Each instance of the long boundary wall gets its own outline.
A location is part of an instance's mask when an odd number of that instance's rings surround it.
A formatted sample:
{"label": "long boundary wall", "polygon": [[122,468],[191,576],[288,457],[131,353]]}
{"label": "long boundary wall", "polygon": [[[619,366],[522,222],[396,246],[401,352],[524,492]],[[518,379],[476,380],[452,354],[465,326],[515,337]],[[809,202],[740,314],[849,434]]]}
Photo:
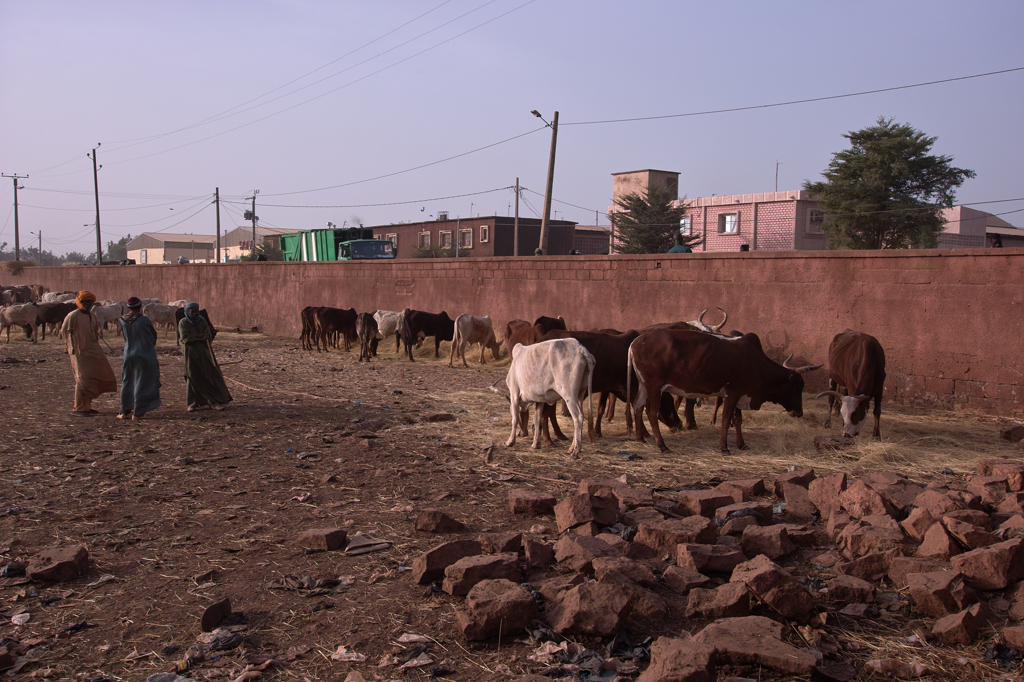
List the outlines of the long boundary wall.
{"label": "long boundary wall", "polygon": [[[899,403],[969,410],[1010,416],[1024,413],[1019,387],[1024,373],[1024,291],[1021,286],[1024,248],[981,251],[799,252],[706,253],[681,256],[630,256],[483,258],[378,262],[200,264],[161,266],[28,268],[18,277],[3,276],[4,283],[42,284],[52,291],[90,289],[101,299],[123,300],[130,296],[196,300],[206,307],[217,325],[298,337],[300,309],[308,305],[398,310],[405,308],[490,315],[498,330],[510,319],[532,320],[541,315],[563,315],[572,329],[638,328],[655,322],[692,319],[706,306],[710,322],[718,320],[716,305],[729,311],[728,329],[757,332],[768,354],[778,360],[792,352],[798,362],[825,362],[830,338],[847,327],[878,336],[887,354],[886,399]],[[825,371],[808,374],[808,390],[823,389],[827,378]]]}

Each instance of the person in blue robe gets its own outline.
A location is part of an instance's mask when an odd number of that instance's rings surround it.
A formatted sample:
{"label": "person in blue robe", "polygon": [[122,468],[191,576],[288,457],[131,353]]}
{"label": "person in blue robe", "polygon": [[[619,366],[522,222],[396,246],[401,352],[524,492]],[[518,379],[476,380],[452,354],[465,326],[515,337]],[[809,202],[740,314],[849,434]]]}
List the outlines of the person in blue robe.
{"label": "person in blue robe", "polygon": [[156,343],[158,335],[150,319],[141,313],[141,300],[133,296],[127,300],[128,312],[118,319],[125,341],[123,358],[119,418],[138,420],[161,405],[160,392],[160,370],[156,352]]}

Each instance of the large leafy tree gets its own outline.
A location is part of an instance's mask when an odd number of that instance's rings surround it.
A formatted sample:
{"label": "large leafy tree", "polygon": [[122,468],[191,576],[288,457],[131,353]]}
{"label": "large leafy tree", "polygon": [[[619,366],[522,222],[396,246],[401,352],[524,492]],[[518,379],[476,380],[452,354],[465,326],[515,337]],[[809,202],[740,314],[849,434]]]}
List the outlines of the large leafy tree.
{"label": "large leafy tree", "polygon": [[104,261],[120,261],[127,258],[127,245],[132,239],[131,234],[122,237],[116,242],[112,241],[108,241],[106,252],[104,255]]}
{"label": "large leafy tree", "polygon": [[[680,219],[687,213],[684,203],[676,204],[675,192],[667,188],[651,187],[645,190],[624,195],[615,201],[616,210],[610,216],[615,229],[616,251],[625,254],[643,254],[664,253],[675,244],[675,236],[680,231]],[[684,236],[684,242],[691,247],[701,242],[700,235]]]}
{"label": "large leafy tree", "polygon": [[937,244],[937,235],[944,227],[941,211],[955,203],[955,189],[977,174],[973,171],[952,166],[952,157],[931,155],[931,150],[937,138],[928,136],[907,124],[896,123],[890,118],[880,117],[874,126],[845,134],[852,147],[835,153],[822,181],[804,183],[804,189],[820,197],[820,207],[826,213],[822,228],[830,249],[850,249],[930,248]]}

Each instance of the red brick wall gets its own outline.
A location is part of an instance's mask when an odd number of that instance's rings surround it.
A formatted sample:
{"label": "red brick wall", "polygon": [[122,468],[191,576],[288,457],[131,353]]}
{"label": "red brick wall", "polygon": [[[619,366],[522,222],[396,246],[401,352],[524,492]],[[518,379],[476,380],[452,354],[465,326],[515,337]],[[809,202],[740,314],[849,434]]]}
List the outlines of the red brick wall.
{"label": "red brick wall", "polygon": [[[1018,385],[1024,373],[1024,355],[1020,351],[1024,330],[1024,293],[1018,283],[1024,266],[1024,248],[993,251],[791,252],[712,253],[677,256],[565,257],[326,263],[257,263],[87,268],[29,268],[18,278],[5,277],[3,283],[40,283],[55,291],[88,288],[100,297],[122,300],[130,296],[199,300],[220,327],[262,330],[298,337],[300,309],[307,305],[328,305],[366,310],[411,308],[458,313],[489,314],[500,328],[511,318],[531,320],[542,314],[564,316],[573,329],[640,327],[658,321],[693,319],[703,307],[728,309],[728,329],[757,332],[770,356],[779,359],[793,352],[797,362],[825,362],[831,336],[849,327],[878,336],[888,356],[887,400],[1010,415],[1024,415],[1024,405]],[[819,371],[808,376],[809,391],[823,388],[827,375]]]}

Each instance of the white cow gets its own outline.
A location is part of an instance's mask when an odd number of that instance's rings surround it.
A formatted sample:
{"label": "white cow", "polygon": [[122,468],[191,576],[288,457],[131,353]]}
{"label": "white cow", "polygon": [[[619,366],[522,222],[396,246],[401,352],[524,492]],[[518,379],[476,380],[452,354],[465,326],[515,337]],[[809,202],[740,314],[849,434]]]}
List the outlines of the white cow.
{"label": "white cow", "polygon": [[522,410],[527,409],[530,403],[536,403],[534,424],[535,431],[532,449],[540,448],[542,415],[540,404],[555,404],[560,399],[564,400],[574,423],[574,438],[568,453],[570,457],[578,457],[581,450],[583,420],[582,400],[585,395],[589,399],[588,436],[593,443],[592,381],[595,359],[576,339],[557,339],[526,346],[518,343],[511,351],[512,360],[506,380],[510,395],[510,406],[512,417],[512,431],[506,447],[515,445]]}
{"label": "white cow", "polygon": [[486,348],[490,348],[495,361],[499,361],[500,345],[496,340],[490,316],[478,317],[467,314],[461,314],[455,321],[454,335],[450,350],[449,366],[453,367],[453,361],[457,353],[461,354],[464,366],[468,366],[465,356],[466,347],[476,343],[480,344],[480,364],[485,364],[484,355]]}
{"label": "white cow", "polygon": [[180,300],[172,301],[167,305],[170,305],[175,306],[180,308],[184,308],[188,301],[183,299]]}
{"label": "white cow", "polygon": [[378,326],[377,339],[386,339],[390,336],[394,335],[396,343],[396,353],[400,351],[400,332],[402,327],[403,317],[403,313],[399,312],[383,310],[377,310],[374,314],[374,318]]}
{"label": "white cow", "polygon": [[75,300],[76,293],[70,292],[45,292],[41,298],[41,302],[63,302]]}
{"label": "white cow", "polygon": [[10,343],[10,333],[11,327],[22,327],[28,325],[32,328],[31,340],[33,343],[37,342],[38,314],[38,309],[34,303],[28,303],[0,308],[0,334],[6,329],[7,335],[7,343]]}
{"label": "white cow", "polygon": [[102,330],[106,330],[108,324],[112,324],[118,327],[117,320],[123,314],[120,308],[116,303],[111,305],[94,306],[91,311],[96,318]]}
{"label": "white cow", "polygon": [[150,303],[143,306],[143,314],[148,317],[154,326],[161,324],[166,325],[169,330],[175,330],[177,322],[174,313],[178,310],[177,306],[166,305],[159,303]]}

